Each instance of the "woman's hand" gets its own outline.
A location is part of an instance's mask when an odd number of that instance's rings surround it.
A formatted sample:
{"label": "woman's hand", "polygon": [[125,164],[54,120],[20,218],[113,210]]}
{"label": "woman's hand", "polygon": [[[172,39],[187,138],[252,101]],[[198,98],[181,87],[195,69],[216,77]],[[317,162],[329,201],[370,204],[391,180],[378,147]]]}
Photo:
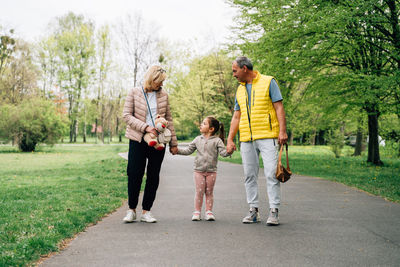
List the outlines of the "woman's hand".
{"label": "woman's hand", "polygon": [[178,147],[176,146],[172,146],[174,147],[170,147],[170,153],[174,155],[176,155],[178,152]]}
{"label": "woman's hand", "polygon": [[151,126],[147,126],[145,130],[147,133],[151,133],[156,136],[158,136],[158,132],[157,132],[156,128],[155,128]]}

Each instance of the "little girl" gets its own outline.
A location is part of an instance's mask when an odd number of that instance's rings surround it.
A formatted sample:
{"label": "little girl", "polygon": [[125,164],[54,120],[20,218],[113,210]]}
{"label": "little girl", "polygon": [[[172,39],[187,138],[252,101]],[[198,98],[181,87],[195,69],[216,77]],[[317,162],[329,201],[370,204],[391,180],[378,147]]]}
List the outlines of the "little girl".
{"label": "little girl", "polygon": [[[212,211],[213,205],[213,190],[215,183],[218,158],[218,154],[224,157],[229,156],[224,145],[224,129],[223,124],[213,117],[207,116],[203,121],[200,127],[201,135],[196,137],[189,145],[187,148],[178,148],[178,154],[185,155],[191,155],[197,148],[197,154],[194,163],[194,180],[196,189],[194,206],[195,210],[193,213],[192,221],[199,221],[200,219],[203,197],[205,194],[206,201],[205,205],[206,209],[205,218],[208,221],[214,221],[215,219]],[[219,131],[219,137],[215,135]]]}

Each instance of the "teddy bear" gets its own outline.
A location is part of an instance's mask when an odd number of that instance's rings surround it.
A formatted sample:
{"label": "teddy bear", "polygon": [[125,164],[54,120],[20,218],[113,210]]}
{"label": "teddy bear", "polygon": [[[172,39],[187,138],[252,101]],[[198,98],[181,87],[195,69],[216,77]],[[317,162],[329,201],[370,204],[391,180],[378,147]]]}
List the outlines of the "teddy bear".
{"label": "teddy bear", "polygon": [[164,118],[159,115],[157,115],[154,121],[155,127],[158,133],[158,137],[151,133],[146,133],[144,136],[144,141],[150,146],[155,148],[156,149],[161,151],[165,148],[165,144],[169,142],[171,139],[171,131],[167,128],[168,124],[168,121]]}

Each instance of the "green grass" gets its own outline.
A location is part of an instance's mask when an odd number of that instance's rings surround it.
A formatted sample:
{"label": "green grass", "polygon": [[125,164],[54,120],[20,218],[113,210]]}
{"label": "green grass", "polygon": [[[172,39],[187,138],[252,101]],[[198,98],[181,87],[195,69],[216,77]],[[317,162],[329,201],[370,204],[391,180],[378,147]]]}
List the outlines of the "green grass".
{"label": "green grass", "polygon": [[116,154],[127,150],[128,146],[66,146],[44,147],[39,147],[38,152],[30,153],[19,153],[16,148],[9,146],[0,146],[0,266],[22,266],[31,264],[40,258],[40,256],[58,250],[58,246],[63,239],[72,237],[90,224],[99,221],[103,216],[121,206],[127,196],[126,189],[126,161]]}
{"label": "green grass", "polygon": [[[289,157],[291,170],[297,174],[319,177],[338,182],[361,189],[372,194],[380,196],[395,202],[400,202],[400,158],[393,158],[386,154],[384,149],[382,149],[382,159],[384,163],[384,167],[379,167],[367,164],[365,155],[358,157],[354,157],[350,156],[353,151],[352,147],[345,147],[342,152],[344,156],[336,158],[328,146],[289,146]],[[235,152],[231,158],[224,158],[220,157],[220,161],[227,161],[241,164],[241,157],[239,152]],[[260,165],[262,168],[262,160],[260,160]]]}

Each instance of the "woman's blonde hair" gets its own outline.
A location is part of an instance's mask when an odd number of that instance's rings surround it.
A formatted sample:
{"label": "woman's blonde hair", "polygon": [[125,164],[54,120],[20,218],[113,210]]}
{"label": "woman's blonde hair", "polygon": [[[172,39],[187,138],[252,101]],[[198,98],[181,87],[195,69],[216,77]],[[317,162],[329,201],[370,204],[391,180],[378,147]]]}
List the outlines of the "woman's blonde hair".
{"label": "woman's blonde hair", "polygon": [[167,78],[166,71],[160,66],[154,65],[149,68],[144,76],[144,88],[147,89],[152,89],[152,83],[158,83],[162,82]]}

